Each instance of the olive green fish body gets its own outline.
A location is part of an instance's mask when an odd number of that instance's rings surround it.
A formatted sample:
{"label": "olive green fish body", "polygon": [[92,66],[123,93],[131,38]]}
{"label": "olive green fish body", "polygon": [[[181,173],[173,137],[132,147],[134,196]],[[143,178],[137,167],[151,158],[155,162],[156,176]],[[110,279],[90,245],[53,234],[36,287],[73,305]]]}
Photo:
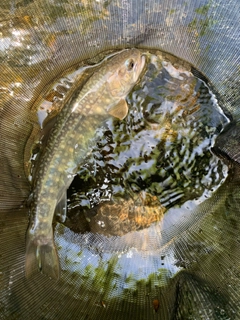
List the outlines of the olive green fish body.
{"label": "olive green fish body", "polygon": [[40,269],[43,273],[58,280],[60,271],[59,263],[57,254],[53,239],[52,223],[56,207],[72,181],[79,165],[83,161],[88,149],[88,141],[93,137],[96,130],[103,121],[109,117],[109,114],[121,119],[125,117],[128,110],[125,98],[136,82],[143,69],[145,62],[144,56],[136,49],[132,49],[121,52],[105,62],[101,68],[88,80],[80,92],[77,89],[68,100],[59,114],[55,124],[50,134],[46,147],[42,153],[33,179],[32,194],[32,200],[30,208],[31,217],[27,233],[25,269],[26,277],[29,277],[36,269]]}

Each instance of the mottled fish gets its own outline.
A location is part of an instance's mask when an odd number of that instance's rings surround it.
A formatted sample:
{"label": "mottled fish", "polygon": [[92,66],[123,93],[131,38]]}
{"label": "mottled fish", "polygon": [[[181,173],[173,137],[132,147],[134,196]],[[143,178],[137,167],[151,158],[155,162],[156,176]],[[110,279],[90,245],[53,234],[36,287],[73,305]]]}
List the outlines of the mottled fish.
{"label": "mottled fish", "polygon": [[128,107],[125,99],[127,95],[136,83],[145,65],[145,57],[138,49],[131,49],[120,52],[104,62],[100,69],[93,74],[80,91],[78,89],[67,101],[58,116],[55,124],[51,132],[46,146],[42,152],[33,180],[30,211],[30,222],[27,232],[25,269],[26,277],[29,277],[37,268],[45,274],[54,279],[58,279],[60,274],[60,270],[58,257],[53,238],[52,223],[56,207],[64,206],[66,198],[66,191],[73,179],[79,164],[83,162],[88,149],[88,145],[89,139],[93,138],[95,130],[99,127],[99,125],[111,115],[119,119],[123,119],[127,115]]}
{"label": "mottled fish", "polygon": [[166,209],[162,206],[157,197],[148,193],[144,191],[135,194],[128,200],[123,198],[118,200],[113,203],[104,202],[93,208],[96,212],[90,220],[89,225],[91,232],[100,234],[104,234],[106,236],[122,236],[133,231],[138,231],[149,227],[153,223],[162,220]]}

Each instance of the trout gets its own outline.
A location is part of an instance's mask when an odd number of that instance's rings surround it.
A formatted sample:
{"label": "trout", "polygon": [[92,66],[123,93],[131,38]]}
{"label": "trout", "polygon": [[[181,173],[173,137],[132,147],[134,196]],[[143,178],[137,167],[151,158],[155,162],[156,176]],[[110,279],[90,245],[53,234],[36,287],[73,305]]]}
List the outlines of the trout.
{"label": "trout", "polygon": [[36,270],[40,270],[44,274],[53,279],[59,279],[60,275],[60,269],[58,256],[56,248],[54,244],[52,224],[54,215],[56,208],[66,209],[66,192],[72,181],[80,164],[84,162],[84,158],[89,151],[88,144],[89,140],[93,138],[96,130],[110,115],[121,120],[124,119],[128,112],[128,106],[125,98],[139,79],[145,64],[145,57],[138,49],[131,49],[122,51],[104,62],[100,69],[91,76],[80,90],[76,90],[66,102],[59,114],[57,115],[57,119],[50,133],[46,146],[40,155],[39,162],[33,177],[30,210],[30,219],[26,237],[25,274],[28,279]]}

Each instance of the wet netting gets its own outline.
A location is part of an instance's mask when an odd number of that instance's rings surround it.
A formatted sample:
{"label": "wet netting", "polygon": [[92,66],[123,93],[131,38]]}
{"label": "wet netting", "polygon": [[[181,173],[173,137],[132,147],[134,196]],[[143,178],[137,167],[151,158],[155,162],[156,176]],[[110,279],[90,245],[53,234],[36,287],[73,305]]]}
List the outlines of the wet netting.
{"label": "wet netting", "polygon": [[[0,4],[0,286],[0,320],[97,319],[178,320],[197,319],[240,319],[240,90],[240,0],[148,0],[2,0]],[[128,108],[127,116],[122,120],[110,116],[102,119],[90,114],[95,120],[83,120],[73,139],[76,143],[73,148],[84,151],[67,192],[64,214],[58,204],[53,222],[53,234],[61,271],[59,280],[48,278],[41,265],[28,279],[25,274],[26,233],[30,217],[34,177],[55,123],[65,105],[71,105],[71,96],[79,94],[91,77],[102,70],[104,63],[119,51],[136,47],[145,58],[145,66],[138,80],[125,98]],[[79,146],[78,133],[85,143]],[[97,124],[96,128],[91,132],[91,124]],[[54,194],[48,199],[55,202]]]}

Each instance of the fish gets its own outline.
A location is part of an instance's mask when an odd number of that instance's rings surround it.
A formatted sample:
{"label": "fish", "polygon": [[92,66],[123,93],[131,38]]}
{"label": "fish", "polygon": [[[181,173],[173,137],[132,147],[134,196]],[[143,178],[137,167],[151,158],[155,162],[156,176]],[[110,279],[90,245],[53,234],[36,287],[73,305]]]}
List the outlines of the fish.
{"label": "fish", "polygon": [[133,48],[124,50],[104,61],[102,66],[88,79],[81,89],[76,89],[65,103],[57,118],[49,135],[47,142],[40,155],[32,181],[32,189],[30,197],[29,214],[29,225],[26,234],[25,277],[29,278],[38,270],[50,278],[56,280],[60,279],[60,265],[54,241],[52,224],[56,210],[66,211],[66,192],[76,174],[78,168],[84,161],[86,155],[89,151],[88,142],[92,139],[97,128],[111,116],[123,121],[128,113],[128,108],[126,97],[138,81],[146,63],[146,57],[139,49]]}
{"label": "fish", "polygon": [[[89,220],[89,225],[91,232],[105,235],[106,236],[123,236],[128,233],[148,228],[151,224],[162,221],[166,208],[162,206],[157,197],[145,191],[140,192],[132,195],[129,200],[122,198],[110,203],[105,201],[92,209],[95,213]],[[91,215],[91,208],[90,213]]]}

